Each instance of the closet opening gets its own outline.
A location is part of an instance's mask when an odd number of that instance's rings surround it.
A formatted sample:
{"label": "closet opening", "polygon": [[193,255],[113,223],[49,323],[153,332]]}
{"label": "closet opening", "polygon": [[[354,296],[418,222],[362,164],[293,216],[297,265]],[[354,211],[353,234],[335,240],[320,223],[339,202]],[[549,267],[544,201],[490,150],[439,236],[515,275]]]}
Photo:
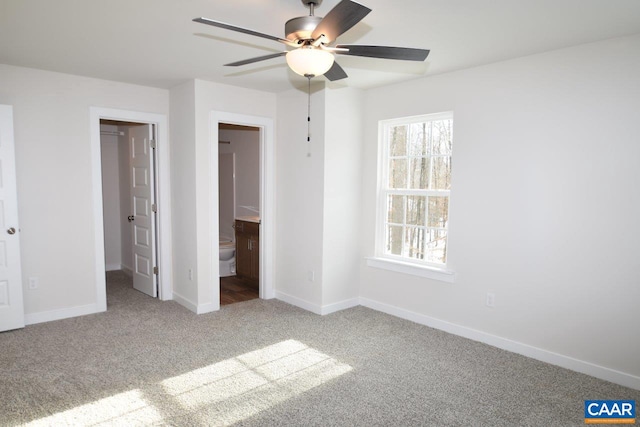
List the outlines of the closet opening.
{"label": "closet opening", "polygon": [[129,286],[151,297],[159,298],[157,261],[158,247],[157,210],[156,135],[156,124],[146,123],[100,119],[100,140],[101,156],[105,270],[108,282],[116,282],[122,285]]}

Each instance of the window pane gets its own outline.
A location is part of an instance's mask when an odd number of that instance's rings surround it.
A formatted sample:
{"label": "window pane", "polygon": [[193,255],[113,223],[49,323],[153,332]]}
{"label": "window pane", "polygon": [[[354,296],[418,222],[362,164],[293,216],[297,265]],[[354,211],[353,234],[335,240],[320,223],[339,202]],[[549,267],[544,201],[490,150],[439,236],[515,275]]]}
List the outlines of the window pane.
{"label": "window pane", "polygon": [[426,226],[431,227],[446,228],[448,224],[448,207],[449,197],[445,196],[429,196],[428,215],[428,220]]}
{"label": "window pane", "polygon": [[425,257],[425,250],[424,246],[425,242],[425,229],[416,227],[407,227],[405,235],[405,243],[404,247],[405,251],[403,255],[410,258],[423,260]]}
{"label": "window pane", "polygon": [[406,145],[408,126],[404,125],[400,126],[395,126],[390,128],[390,137],[389,154],[391,157],[402,156],[406,156]]}
{"label": "window pane", "polygon": [[382,247],[376,247],[376,253],[402,258],[409,262],[420,264],[446,264],[447,253],[448,215],[451,185],[452,126],[453,120],[450,114],[444,113],[435,115],[425,115],[419,118],[411,117],[404,122],[398,119],[382,123],[384,148],[381,159],[387,170],[380,197],[377,201],[379,208],[387,209],[378,219],[377,232],[385,233],[375,241],[382,243]]}
{"label": "window pane", "polygon": [[433,166],[432,174],[431,189],[442,190],[449,190],[451,187],[451,157],[436,157],[432,158]]}
{"label": "window pane", "polygon": [[427,155],[428,151],[428,134],[427,136],[428,123],[415,123],[410,126],[410,130],[408,150],[408,156],[423,156]]}
{"label": "window pane", "polygon": [[432,151],[433,154],[441,154],[450,155],[452,150],[452,120],[441,120],[432,122],[432,131],[431,135]]}
{"label": "window pane", "polygon": [[397,255],[402,255],[402,226],[387,226],[387,232],[386,253]]}
{"label": "window pane", "polygon": [[407,182],[407,159],[391,159],[389,163],[390,168],[389,171],[389,188],[406,188]]}
{"label": "window pane", "polygon": [[387,222],[392,223],[399,224],[403,224],[404,214],[404,196],[398,195],[388,195],[388,215]]}
{"label": "window pane", "polygon": [[443,230],[428,230],[426,234],[427,240],[427,255],[426,260],[430,262],[439,263],[443,264],[446,263],[446,252],[447,232]]}
{"label": "window pane", "polygon": [[418,225],[425,226],[426,200],[426,196],[407,196],[407,210],[406,223],[410,225]]}
{"label": "window pane", "polygon": [[412,158],[410,165],[411,168],[410,173],[410,188],[415,189],[428,189],[429,177],[429,158]]}

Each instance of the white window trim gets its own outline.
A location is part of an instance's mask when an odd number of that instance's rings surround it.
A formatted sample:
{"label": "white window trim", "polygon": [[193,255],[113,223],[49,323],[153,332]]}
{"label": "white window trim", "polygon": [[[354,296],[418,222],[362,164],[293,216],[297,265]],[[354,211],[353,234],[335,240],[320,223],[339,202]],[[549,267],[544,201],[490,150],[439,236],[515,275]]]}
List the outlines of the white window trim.
{"label": "white window trim", "polygon": [[[378,121],[378,161],[376,209],[375,256],[366,258],[368,266],[411,275],[428,278],[450,283],[455,283],[455,272],[447,268],[448,263],[440,265],[417,260],[413,261],[407,258],[385,254],[383,249],[385,244],[385,230],[384,225],[387,212],[380,201],[382,196],[388,193],[384,181],[387,176],[388,161],[386,163],[385,127],[417,123],[427,121],[453,118],[453,112],[443,112],[441,113],[430,114]],[[438,190],[418,190],[406,189],[399,192],[410,194],[415,193],[424,194],[429,191],[437,194]],[[394,193],[399,191],[395,189]]]}
{"label": "white window trim", "polygon": [[385,257],[367,257],[367,266],[382,269],[402,273],[432,279],[449,283],[455,283],[455,272],[444,268],[438,268],[431,265],[424,265],[405,261],[395,260]]}

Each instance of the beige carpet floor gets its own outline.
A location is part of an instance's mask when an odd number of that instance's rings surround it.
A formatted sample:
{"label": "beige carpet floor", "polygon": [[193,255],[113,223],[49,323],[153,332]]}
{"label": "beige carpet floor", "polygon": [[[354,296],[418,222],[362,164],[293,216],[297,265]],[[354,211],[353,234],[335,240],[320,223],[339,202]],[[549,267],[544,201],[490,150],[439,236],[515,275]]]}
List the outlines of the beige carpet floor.
{"label": "beige carpet floor", "polygon": [[196,316],[174,302],[161,302],[136,292],[122,273],[108,274],[108,312],[41,324],[0,334],[0,425],[62,426],[67,425],[286,426],[582,426],[584,399],[640,399],[640,392],[586,376],[361,307],[346,310],[326,316],[318,316],[276,300],[256,300],[225,306],[219,312]]}

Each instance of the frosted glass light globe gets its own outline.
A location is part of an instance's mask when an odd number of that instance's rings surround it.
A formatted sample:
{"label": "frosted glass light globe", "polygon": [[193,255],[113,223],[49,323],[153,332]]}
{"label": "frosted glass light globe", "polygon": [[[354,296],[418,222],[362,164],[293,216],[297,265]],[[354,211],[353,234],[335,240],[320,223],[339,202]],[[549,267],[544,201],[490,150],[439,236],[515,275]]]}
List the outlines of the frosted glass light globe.
{"label": "frosted glass light globe", "polygon": [[327,51],[311,46],[306,46],[288,52],[286,56],[287,65],[296,73],[303,76],[317,76],[322,75],[328,71],[332,66],[334,62],[334,55]]}

